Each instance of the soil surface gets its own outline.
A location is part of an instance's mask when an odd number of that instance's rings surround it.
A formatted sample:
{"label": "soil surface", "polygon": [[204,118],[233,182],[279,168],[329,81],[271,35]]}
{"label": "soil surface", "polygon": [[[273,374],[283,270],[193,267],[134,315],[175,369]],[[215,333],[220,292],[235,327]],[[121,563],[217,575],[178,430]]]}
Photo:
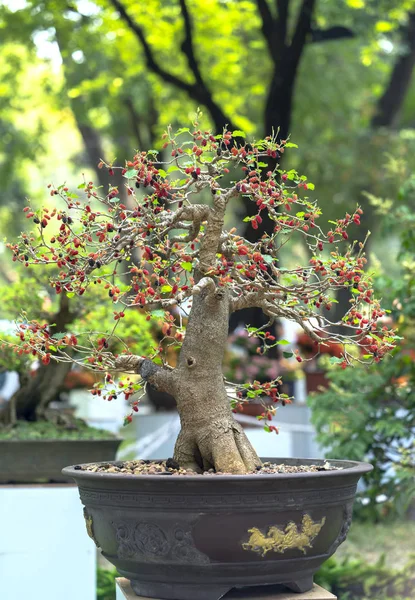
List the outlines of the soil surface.
{"label": "soil surface", "polygon": [[[116,465],[113,464],[89,465],[85,467],[75,465],[75,469],[83,470],[91,472],[112,473],[131,475],[155,475],[178,476],[195,475],[195,471],[182,469],[172,458],[164,461],[138,460],[125,461]],[[268,462],[264,462],[260,467],[249,473],[257,475],[295,473],[310,473],[331,470],[341,470],[341,467],[336,467],[327,462],[322,465],[299,465],[295,466],[282,464],[276,464]],[[229,473],[220,472],[216,472],[212,469],[203,473],[204,476],[227,475]]]}

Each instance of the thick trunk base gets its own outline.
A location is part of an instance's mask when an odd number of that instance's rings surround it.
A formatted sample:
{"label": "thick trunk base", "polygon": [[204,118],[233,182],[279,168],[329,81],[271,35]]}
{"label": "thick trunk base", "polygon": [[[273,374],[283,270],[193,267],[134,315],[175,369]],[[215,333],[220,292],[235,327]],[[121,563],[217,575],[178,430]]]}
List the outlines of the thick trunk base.
{"label": "thick trunk base", "polygon": [[243,474],[254,470],[261,462],[242,428],[230,415],[212,420],[208,420],[201,427],[183,427],[178,437],[175,448],[174,458],[183,468],[201,472],[213,469],[217,472],[237,474]]}

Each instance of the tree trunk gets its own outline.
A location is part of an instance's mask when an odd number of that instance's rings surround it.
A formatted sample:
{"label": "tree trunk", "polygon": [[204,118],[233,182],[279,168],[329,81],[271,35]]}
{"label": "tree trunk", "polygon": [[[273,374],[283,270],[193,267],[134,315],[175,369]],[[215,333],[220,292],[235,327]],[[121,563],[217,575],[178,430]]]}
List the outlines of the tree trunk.
{"label": "tree trunk", "polygon": [[233,418],[222,372],[222,365],[228,332],[229,306],[228,294],[223,288],[219,288],[213,293],[206,289],[198,296],[194,296],[191,312],[175,375],[176,382],[175,393],[182,428],[175,446],[175,458],[182,467],[199,471],[211,468],[221,472],[242,473],[253,470],[260,462],[242,428]]}
{"label": "tree trunk", "polygon": [[233,418],[222,371],[222,364],[227,341],[229,313],[229,294],[226,288],[217,287],[213,279],[204,277],[198,294],[194,294],[184,342],[182,346],[177,367],[173,370],[162,368],[150,360],[131,355],[122,355],[116,361],[116,368],[121,371],[136,372],[147,382],[159,391],[171,393],[176,399],[181,422],[181,430],[176,443],[174,457],[181,467],[199,472],[213,468],[216,472],[242,474],[254,470],[261,462],[246,436],[242,428]]}
{"label": "tree trunk", "polygon": [[[66,376],[72,367],[71,363],[53,361],[47,365],[40,365],[34,377],[30,377],[29,373],[24,373],[21,377],[21,387],[0,412],[0,423],[11,424],[17,419],[32,421],[44,419],[48,406],[56,397],[61,390]],[[67,326],[73,321],[74,316],[70,311],[69,300],[64,293],[60,297],[59,311],[52,317],[51,322],[56,324],[53,329],[54,333],[62,333],[67,330]]]}
{"label": "tree trunk", "polygon": [[52,362],[48,365],[41,365],[37,371],[34,377],[26,379],[26,383],[18,390],[11,401],[14,405],[17,419],[32,421],[43,420],[45,416],[48,405],[55,399],[62,388],[64,380],[71,367],[71,363],[64,363]]}

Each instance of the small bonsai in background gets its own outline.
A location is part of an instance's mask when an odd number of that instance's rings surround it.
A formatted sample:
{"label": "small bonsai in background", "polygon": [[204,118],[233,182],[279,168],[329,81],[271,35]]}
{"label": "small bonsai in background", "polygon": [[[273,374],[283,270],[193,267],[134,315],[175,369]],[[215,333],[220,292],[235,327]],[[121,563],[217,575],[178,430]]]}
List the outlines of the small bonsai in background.
{"label": "small bonsai in background", "polygon": [[[111,332],[113,325],[104,302],[107,294],[99,287],[91,288],[87,299],[78,297],[70,298],[65,294],[57,295],[48,283],[48,275],[43,268],[38,268],[33,271],[17,270],[14,282],[0,288],[0,299],[3,320],[10,319],[2,324],[8,330],[2,334],[3,344],[0,359],[0,371],[13,371],[18,374],[20,386],[8,402],[4,402],[0,407],[0,435],[12,435],[4,429],[17,424],[21,425],[25,422],[41,422],[50,421],[64,429],[77,429],[81,425],[79,419],[74,419],[62,411],[49,408],[52,402],[58,400],[61,392],[82,388],[90,389],[98,379],[97,374],[85,369],[76,351],[76,332],[80,330],[85,331],[101,331],[107,335]],[[12,320],[16,317],[16,306],[23,306],[25,310],[20,325],[24,324],[28,315],[43,322],[56,339],[65,339],[68,351],[72,346],[72,362],[62,362],[45,359],[45,355],[14,347],[15,334]],[[129,312],[127,318],[123,320],[119,332],[131,347],[135,346],[135,353],[151,353],[155,345],[146,316],[136,309]],[[120,350],[120,341],[114,336],[110,339],[111,349],[115,352]],[[56,352],[55,347],[51,342],[48,346],[49,353],[52,357]],[[40,426],[39,430],[51,432],[53,428]],[[20,326],[18,338],[22,338],[22,330]],[[19,435],[16,430],[13,435]],[[25,426],[24,431],[29,431]]]}
{"label": "small bonsai in background", "polygon": [[[370,278],[364,271],[365,260],[363,248],[347,244],[349,226],[359,225],[361,210],[357,209],[334,222],[326,235],[319,225],[321,211],[309,194],[314,186],[293,170],[268,169],[268,162],[295,145],[272,136],[247,144],[243,132],[225,130],[217,136],[200,128],[196,121],[192,129],[166,130],[163,149],[170,151],[170,160],[161,165],[154,150],[139,152],[121,168],[102,162],[99,166],[111,174],[122,168],[129,200],[128,205],[121,202],[118,187],[101,190],[85,179],[75,194],[64,185],[50,188],[51,204],[37,211],[25,207],[26,216],[36,224],[33,233],[23,233],[17,242],[9,244],[14,260],[27,265],[53,265],[59,272],[50,281],[58,296],[87,296],[95,284],[105,290],[114,321],[112,333],[115,337],[129,310],[164,311],[163,335],[173,345],[182,345],[176,368],[167,368],[162,352],[150,358],[132,354],[127,342],[116,355],[110,350],[108,336],[88,331],[69,339],[65,334],[55,335],[51,327],[36,320],[22,322],[19,327],[20,351],[33,354],[45,364],[52,360],[71,362],[76,347],[77,361],[103,373],[107,384],[111,384],[113,370],[140,375],[143,381],[175,396],[181,420],[181,429],[173,457],[182,467],[199,472],[206,469],[237,474],[251,472],[261,461],[231,412],[245,391],[247,398],[269,397],[273,403],[289,400],[279,395],[277,381],[247,383],[237,389],[231,401],[222,369],[230,313],[244,308],[259,307],[271,321],[283,317],[296,321],[317,344],[316,353],[327,340],[344,345],[344,353],[338,360],[344,368],[353,361],[347,349],[350,343],[368,347],[364,360],[377,363],[394,345],[395,335],[384,327],[379,333],[376,323],[385,313],[373,296]],[[241,195],[251,199],[256,213],[244,219],[255,229],[266,217],[272,221],[274,230],[253,244],[242,237],[236,228],[225,228],[225,214]],[[298,243],[300,234],[313,255],[309,263],[290,269],[279,266],[279,250],[293,239]],[[353,291],[353,302],[340,323],[331,323],[320,311],[330,311],[335,291],[346,286]],[[132,414],[139,409],[134,394],[139,384],[127,377],[119,388],[105,392],[99,383],[93,392],[111,399],[121,392],[132,402]],[[260,337],[262,352],[285,341],[272,340],[263,328],[249,328],[249,334]],[[172,306],[189,312],[187,327],[172,329]],[[323,337],[334,325],[342,326],[343,332]],[[271,417],[276,408],[268,408],[264,417]],[[293,351],[299,363],[303,360],[297,351]]]}

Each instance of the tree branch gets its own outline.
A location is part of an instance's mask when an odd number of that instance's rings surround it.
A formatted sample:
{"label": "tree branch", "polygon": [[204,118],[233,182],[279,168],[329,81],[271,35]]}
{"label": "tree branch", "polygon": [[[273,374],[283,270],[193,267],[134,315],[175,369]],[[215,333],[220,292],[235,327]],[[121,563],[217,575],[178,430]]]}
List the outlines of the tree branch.
{"label": "tree branch", "polygon": [[196,60],[193,42],[193,36],[191,20],[187,5],[185,0],[179,0],[185,27],[185,37],[182,43],[181,48],[187,59],[188,64],[198,84],[205,87],[205,84],[202,78],[197,60]]}
{"label": "tree branch", "polygon": [[216,259],[216,255],[220,242],[223,231],[225,213],[227,204],[231,198],[239,194],[235,187],[231,187],[225,194],[218,194],[214,195],[213,208],[209,207],[209,214],[205,231],[200,250],[199,271],[202,274],[206,274],[213,268]]}
{"label": "tree branch", "polygon": [[265,39],[268,45],[269,51],[274,61],[278,59],[276,55],[276,43],[275,29],[276,23],[273,16],[268,4],[267,0],[256,0],[257,5],[259,14],[261,18],[262,23],[261,28]]}
{"label": "tree branch", "polygon": [[252,291],[254,292],[249,292],[238,297],[230,300],[230,313],[249,308],[262,308],[263,298],[263,293],[256,291]]}
{"label": "tree branch", "polygon": [[299,14],[289,53],[289,60],[292,80],[294,80],[296,73],[307,37],[311,31],[311,25],[314,8],[315,8],[316,0],[303,0]]}
{"label": "tree branch", "polygon": [[407,47],[395,64],[387,87],[379,101],[377,107],[377,111],[372,120],[372,127],[389,127],[395,122],[405,99],[411,80],[412,74],[415,64],[415,13],[411,13],[408,20],[408,24],[404,31],[403,42]]}
{"label": "tree branch", "polygon": [[159,76],[166,82],[171,84],[188,94],[190,98],[207,108],[214,123],[216,131],[220,131],[227,125],[232,129],[236,129],[230,118],[224,113],[220,107],[214,100],[211,92],[202,77],[194,55],[193,48],[190,18],[185,3],[181,0],[182,13],[184,9],[184,12],[186,37],[183,43],[183,50],[186,55],[189,65],[196,79],[196,83],[189,83],[183,80],[164,69],[160,65],[157,61],[151,48],[146,39],[142,28],[134,21],[126,10],[123,4],[118,0],[110,0],[113,6],[118,12],[124,21],[135,35],[143,48],[148,68],[154,73]]}
{"label": "tree branch", "polygon": [[174,370],[168,370],[155,364],[151,360],[132,355],[121,355],[115,361],[115,368],[124,372],[130,372],[139,374],[143,380],[151,384],[156,390],[170,393],[174,396],[175,379]]}
{"label": "tree branch", "polygon": [[276,3],[278,15],[277,23],[278,22],[279,35],[280,35],[285,45],[286,39],[287,28],[289,13],[289,8],[290,0],[276,0]]}
{"label": "tree branch", "polygon": [[318,43],[330,41],[340,39],[348,38],[348,39],[356,37],[354,32],[350,28],[342,26],[333,26],[326,29],[321,29],[313,28],[311,31],[311,43]]}
{"label": "tree branch", "polygon": [[121,17],[138,39],[142,45],[146,59],[148,68],[163,79],[165,81],[172,84],[186,92],[190,95],[192,95],[192,84],[186,82],[162,68],[157,62],[155,58],[152,50],[146,39],[142,28],[134,21],[126,10],[123,4],[118,0],[110,0],[114,8],[117,10]]}
{"label": "tree branch", "polygon": [[144,148],[144,143],[141,134],[139,124],[139,116],[136,111],[132,100],[129,96],[124,99],[124,103],[126,107],[129,114],[130,118],[131,127],[137,142],[139,150]]}

